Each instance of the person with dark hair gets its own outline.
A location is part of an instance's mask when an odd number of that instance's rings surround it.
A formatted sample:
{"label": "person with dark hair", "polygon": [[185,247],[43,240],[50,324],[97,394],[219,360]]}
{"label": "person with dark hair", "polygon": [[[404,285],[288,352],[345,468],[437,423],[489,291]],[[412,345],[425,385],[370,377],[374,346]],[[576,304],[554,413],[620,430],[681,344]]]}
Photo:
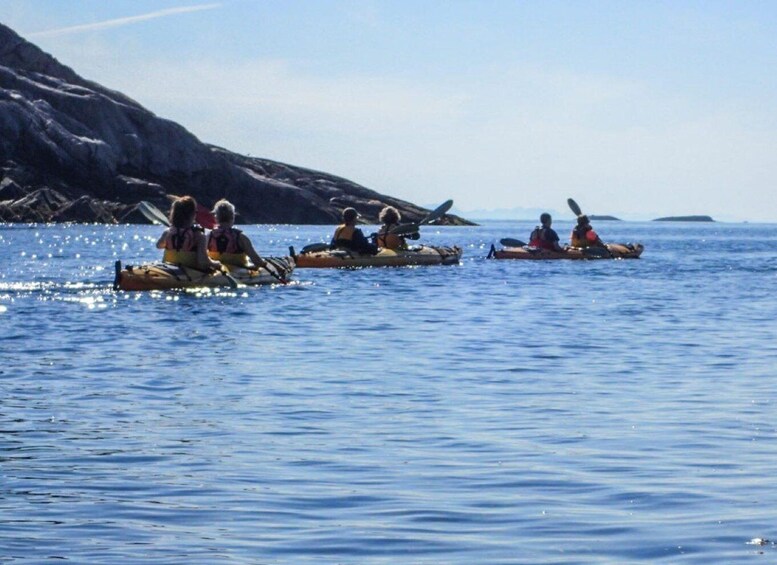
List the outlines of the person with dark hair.
{"label": "person with dark hair", "polygon": [[[209,234],[207,240],[207,248],[209,257],[224,264],[245,267],[251,266],[264,267],[266,263],[255,250],[250,240],[241,230],[234,228],[235,214],[235,206],[226,199],[221,199],[216,203],[212,212],[217,224]],[[252,264],[249,266],[249,258]]]}
{"label": "person with dark hair", "polygon": [[157,242],[156,247],[165,250],[162,261],[205,271],[221,268],[221,264],[210,259],[207,254],[207,245],[203,228],[195,224],[197,205],[195,199],[190,196],[184,196],[174,201],[172,205],[169,218],[170,226],[161,236]]}
{"label": "person with dark hair", "polygon": [[360,229],[356,227],[356,221],[358,217],[358,213],[354,208],[348,207],[343,210],[342,215],[343,224],[337,227],[331,242],[330,247],[335,248],[343,248],[355,251],[361,253],[375,255],[378,251],[377,247],[368,240]]}
{"label": "person with dark hair", "polygon": [[589,218],[585,215],[580,215],[577,219],[577,225],[572,231],[570,237],[570,242],[572,247],[580,248],[595,247],[601,247],[606,249],[606,245],[595,232],[590,224]]}
{"label": "person with dark hair", "polygon": [[552,219],[551,215],[547,213],[543,213],[540,217],[541,225],[536,227],[532,232],[530,236],[529,246],[536,248],[562,252],[567,250],[559,244],[560,239],[557,233],[551,227],[552,223]]}
{"label": "person with dark hair", "polygon": [[[379,219],[382,225],[375,237],[378,247],[389,249],[407,249],[406,238],[392,233],[391,230],[400,224],[401,219],[401,215],[395,207],[387,206],[380,212]],[[411,239],[418,239],[419,235],[417,232],[407,236]]]}

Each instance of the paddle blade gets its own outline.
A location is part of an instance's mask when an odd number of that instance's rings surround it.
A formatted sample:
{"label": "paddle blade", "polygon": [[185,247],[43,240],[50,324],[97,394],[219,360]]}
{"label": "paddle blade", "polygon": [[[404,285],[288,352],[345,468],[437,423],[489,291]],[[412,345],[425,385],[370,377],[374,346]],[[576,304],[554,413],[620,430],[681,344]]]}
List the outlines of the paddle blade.
{"label": "paddle blade", "polygon": [[237,289],[240,283],[230,274],[228,266],[222,264],[220,267],[212,269],[211,272],[218,272],[222,274],[226,278],[228,286],[232,289]]}
{"label": "paddle blade", "polygon": [[213,229],[216,225],[216,219],[213,213],[204,206],[197,203],[196,222],[206,229]]}
{"label": "paddle blade", "polygon": [[300,253],[308,253],[324,251],[329,250],[330,247],[329,244],[323,243],[314,243],[305,246],[301,249]]}
{"label": "paddle blade", "polygon": [[288,281],[285,277],[285,270],[273,259],[265,256],[265,270],[272,276],[282,284],[287,286]]}
{"label": "paddle blade", "polygon": [[499,241],[503,246],[510,247],[523,247],[527,245],[526,243],[520,240],[515,239],[511,238],[504,238]]}
{"label": "paddle blade", "polygon": [[577,216],[579,216],[583,215],[581,209],[577,203],[571,198],[568,198],[567,202],[569,207],[573,213]]}
{"label": "paddle blade", "polygon": [[428,223],[438,219],[445,215],[445,214],[453,205],[453,200],[448,200],[431,212],[423,219],[418,223],[421,224]]}
{"label": "paddle blade", "polygon": [[167,226],[170,226],[169,219],[155,206],[147,201],[140,201],[137,206],[137,210],[141,212],[148,220],[154,224],[159,224]]}

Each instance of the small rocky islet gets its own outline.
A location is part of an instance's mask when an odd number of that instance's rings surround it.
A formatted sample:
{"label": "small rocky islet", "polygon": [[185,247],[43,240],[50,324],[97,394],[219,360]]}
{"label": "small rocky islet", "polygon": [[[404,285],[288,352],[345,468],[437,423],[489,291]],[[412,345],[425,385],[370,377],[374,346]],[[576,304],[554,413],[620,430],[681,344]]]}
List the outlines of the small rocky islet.
{"label": "small rocky islet", "polygon": [[[342,177],[261,158],[245,156],[202,142],[179,124],[157,116],[127,96],[86,79],[0,23],[0,222],[58,222],[149,223],[137,209],[138,201],[147,200],[165,210],[175,195],[190,194],[206,206],[225,196],[238,207],[241,223],[333,224],[339,222],[344,207],[356,207],[366,222],[377,223],[380,210],[388,204],[399,209],[406,221],[416,221],[427,215],[428,209],[379,193]],[[469,222],[451,214],[443,220],[447,223],[471,226]]]}

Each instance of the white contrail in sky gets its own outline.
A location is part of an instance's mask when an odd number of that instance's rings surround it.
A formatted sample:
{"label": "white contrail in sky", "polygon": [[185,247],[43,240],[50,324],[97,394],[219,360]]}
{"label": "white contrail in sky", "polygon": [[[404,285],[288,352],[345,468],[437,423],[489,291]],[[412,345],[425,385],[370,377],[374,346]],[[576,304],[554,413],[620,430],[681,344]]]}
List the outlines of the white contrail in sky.
{"label": "white contrail in sky", "polygon": [[184,6],[156,11],[140,15],[114,19],[104,21],[30,33],[26,37],[41,37],[61,35],[100,30],[132,24],[139,22],[175,15],[219,8],[223,4],[217,3],[189,6]]}

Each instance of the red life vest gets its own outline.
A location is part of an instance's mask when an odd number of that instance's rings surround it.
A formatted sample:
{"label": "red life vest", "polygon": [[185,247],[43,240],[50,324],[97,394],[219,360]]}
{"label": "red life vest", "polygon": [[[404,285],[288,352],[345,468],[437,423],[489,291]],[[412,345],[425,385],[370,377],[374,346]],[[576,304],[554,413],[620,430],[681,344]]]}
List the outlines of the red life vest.
{"label": "red life vest", "polygon": [[532,232],[530,236],[529,246],[543,249],[554,250],[555,248],[552,242],[547,241],[544,236],[545,236],[545,227],[537,226]]}

